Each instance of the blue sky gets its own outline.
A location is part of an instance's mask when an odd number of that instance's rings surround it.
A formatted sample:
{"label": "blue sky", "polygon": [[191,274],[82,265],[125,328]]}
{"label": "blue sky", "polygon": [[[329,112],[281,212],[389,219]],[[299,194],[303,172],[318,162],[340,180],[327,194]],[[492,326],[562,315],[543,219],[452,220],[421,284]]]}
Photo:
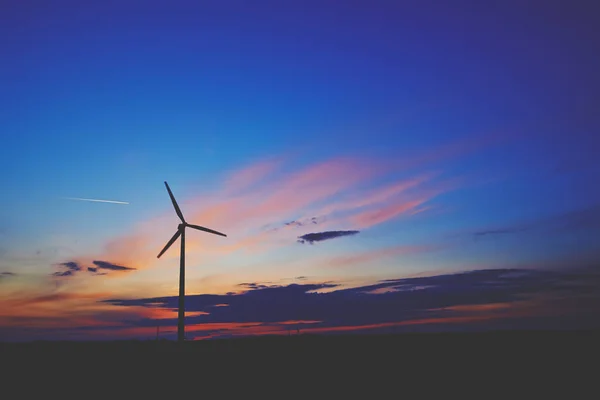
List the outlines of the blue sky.
{"label": "blue sky", "polygon": [[[600,57],[592,13],[578,2],[509,1],[494,5],[473,1],[372,2],[294,1],[230,1],[21,2],[2,6],[0,55],[4,61],[0,67],[0,125],[3,133],[0,154],[4,192],[0,214],[0,270],[14,274],[0,283],[6,290],[5,300],[56,290],[72,293],[109,293],[112,298],[162,296],[176,293],[176,249],[167,260],[151,260],[176,229],[177,222],[162,181],[168,181],[185,211],[201,219],[193,222],[228,232],[227,242],[194,232],[187,242],[202,242],[190,250],[189,289],[195,293],[227,293],[240,282],[283,281],[305,275],[316,285],[327,279],[360,286],[380,279],[485,268],[534,268],[579,266],[597,263],[598,203],[598,105]],[[57,264],[73,261],[89,267],[94,259],[138,269],[134,271],[67,280],[55,283]],[[347,207],[400,184],[424,177],[422,182],[368,209]],[[360,229],[360,234],[307,245],[296,243],[296,237],[311,232]],[[281,228],[285,222],[318,216],[322,211],[323,223],[263,234],[262,225]],[[129,201],[129,206],[70,201],[63,196]]]}

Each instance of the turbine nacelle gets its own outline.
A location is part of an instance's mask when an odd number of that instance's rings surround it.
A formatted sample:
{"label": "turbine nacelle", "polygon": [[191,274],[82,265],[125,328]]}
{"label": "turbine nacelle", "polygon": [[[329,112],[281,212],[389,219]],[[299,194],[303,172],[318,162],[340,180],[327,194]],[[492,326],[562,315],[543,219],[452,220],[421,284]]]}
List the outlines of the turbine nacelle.
{"label": "turbine nacelle", "polygon": [[217,231],[197,225],[190,224],[185,221],[183,214],[180,209],[170,188],[166,182],[164,182],[168,192],[177,215],[180,218],[181,222],[178,226],[177,230],[173,236],[158,255],[157,258],[160,258],[167,250],[184,232],[185,228],[190,228],[210,233],[217,235],[226,237],[227,235]]}

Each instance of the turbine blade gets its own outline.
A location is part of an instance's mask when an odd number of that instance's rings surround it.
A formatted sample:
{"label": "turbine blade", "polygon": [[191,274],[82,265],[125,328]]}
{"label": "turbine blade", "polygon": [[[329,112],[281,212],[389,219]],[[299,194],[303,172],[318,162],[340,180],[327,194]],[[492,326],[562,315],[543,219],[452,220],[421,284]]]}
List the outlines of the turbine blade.
{"label": "turbine blade", "polygon": [[166,181],[164,182],[167,189],[172,202],[176,212],[179,217],[184,224],[185,222],[185,220],[183,215],[179,207],[171,190]]}
{"label": "turbine blade", "polygon": [[158,255],[157,258],[160,258],[174,242],[178,239],[181,234],[182,231],[178,229],[177,231],[169,241]]}
{"label": "turbine blade", "polygon": [[209,229],[201,226],[196,225],[186,224],[186,227],[188,227],[214,234],[226,237],[227,235],[214,230]]}

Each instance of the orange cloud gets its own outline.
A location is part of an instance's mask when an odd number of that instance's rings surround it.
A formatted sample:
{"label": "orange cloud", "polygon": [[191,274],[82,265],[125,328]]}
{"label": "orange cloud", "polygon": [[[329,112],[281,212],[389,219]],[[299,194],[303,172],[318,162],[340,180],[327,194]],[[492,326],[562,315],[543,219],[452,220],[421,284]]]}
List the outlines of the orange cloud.
{"label": "orange cloud", "polygon": [[141,268],[153,261],[151,255],[153,249],[158,254],[155,248],[152,247],[153,241],[149,234],[145,233],[143,234],[135,234],[117,238],[108,242],[105,247],[105,253],[104,258],[112,262],[119,263],[136,268]]}
{"label": "orange cloud", "polygon": [[474,313],[485,312],[501,310],[505,310],[514,306],[510,303],[487,303],[489,304],[484,304],[462,305],[452,306],[443,308],[443,310],[455,311],[460,312],[472,312]]}
{"label": "orange cloud", "polygon": [[[239,336],[248,335],[282,334],[284,332],[280,327],[265,325],[261,322],[250,322],[244,323],[228,322],[222,323],[207,323],[186,325],[186,335],[191,336],[196,333],[216,331],[216,333],[205,334],[199,339],[203,339],[225,335]],[[108,330],[103,329],[95,330],[89,330],[86,334],[90,336],[120,337],[124,338],[139,337],[154,337],[156,334],[156,327],[139,327],[123,326]],[[173,334],[177,332],[177,326],[171,327],[159,327],[159,335],[163,336],[166,334]]]}
{"label": "orange cloud", "polygon": [[38,295],[33,297],[26,297],[4,300],[3,303],[8,307],[14,307],[42,305],[42,304],[62,302],[88,300],[94,300],[110,296],[110,293],[83,293],[59,292],[58,293],[54,293],[42,295]]}
{"label": "orange cloud", "polygon": [[304,320],[289,320],[291,321],[286,321],[280,322],[277,324],[284,325],[290,325],[307,324],[311,324],[320,323],[323,321]]}
{"label": "orange cloud", "polygon": [[2,299],[0,310],[0,326],[7,327],[36,328],[65,328],[81,326],[94,326],[111,325],[106,321],[96,319],[98,313],[109,312],[116,317],[122,313],[130,313],[130,310],[116,310],[110,305],[97,302],[101,299],[110,297],[111,293],[92,293],[59,291],[43,294],[34,294],[34,292],[15,294],[10,298]]}
{"label": "orange cloud", "polygon": [[435,318],[430,318],[384,323],[362,325],[346,326],[324,327],[306,328],[301,330],[302,332],[309,333],[326,333],[350,331],[366,330],[390,327],[395,327],[416,325],[439,324],[468,323],[477,322],[497,318],[492,315],[479,315],[477,316],[447,317]]}

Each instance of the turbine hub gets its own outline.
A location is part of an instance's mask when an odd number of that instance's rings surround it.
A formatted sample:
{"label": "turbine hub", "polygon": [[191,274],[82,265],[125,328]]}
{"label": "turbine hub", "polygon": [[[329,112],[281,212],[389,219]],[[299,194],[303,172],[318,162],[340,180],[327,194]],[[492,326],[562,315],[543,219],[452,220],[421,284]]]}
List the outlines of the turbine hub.
{"label": "turbine hub", "polygon": [[180,231],[184,230],[185,226],[186,225],[182,223],[178,225],[178,230],[182,230]]}

